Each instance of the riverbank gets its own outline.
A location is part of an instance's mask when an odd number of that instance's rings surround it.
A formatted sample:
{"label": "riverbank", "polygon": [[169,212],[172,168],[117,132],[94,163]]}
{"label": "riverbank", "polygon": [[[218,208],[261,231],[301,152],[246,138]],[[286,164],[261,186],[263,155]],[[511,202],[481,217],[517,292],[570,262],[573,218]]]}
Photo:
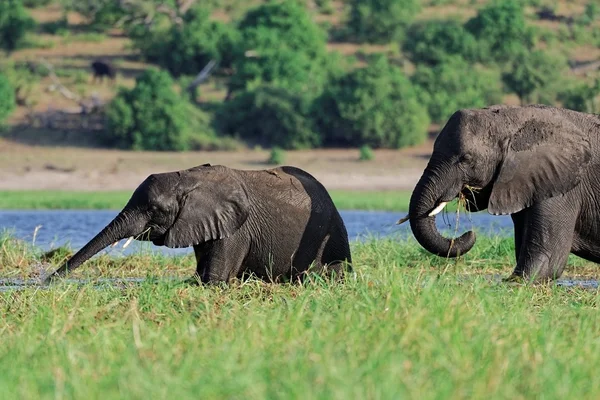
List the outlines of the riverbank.
{"label": "riverbank", "polygon": [[[117,259],[97,257],[78,270],[75,277],[153,277],[148,282],[105,286],[59,284],[43,291],[36,287],[0,294],[3,318],[0,322],[0,360],[11,360],[0,363],[0,393],[28,398],[53,397],[84,398],[107,397],[141,397],[150,392],[156,397],[251,398],[497,398],[593,398],[600,390],[596,367],[600,362],[600,343],[597,338],[600,315],[597,311],[597,292],[574,288],[510,285],[498,281],[512,269],[512,239],[480,239],[474,249],[458,262],[428,255],[411,241],[401,242],[386,240],[352,244],[356,272],[341,284],[316,279],[302,285],[275,285],[254,281],[222,287],[188,287],[166,277],[185,278],[194,271],[192,257],[136,256]],[[0,276],[35,276],[42,254],[5,238],[0,247]],[[591,264],[577,260],[565,273],[592,271]]]}
{"label": "riverbank", "polygon": [[[132,191],[94,191],[90,192],[74,191],[36,190],[25,190],[9,191],[0,191],[0,209],[20,209],[27,210],[34,209],[38,210],[47,209],[122,209],[132,195]],[[330,190],[330,194],[338,209],[351,210],[384,211],[407,211],[411,193],[410,191],[364,191]]]}

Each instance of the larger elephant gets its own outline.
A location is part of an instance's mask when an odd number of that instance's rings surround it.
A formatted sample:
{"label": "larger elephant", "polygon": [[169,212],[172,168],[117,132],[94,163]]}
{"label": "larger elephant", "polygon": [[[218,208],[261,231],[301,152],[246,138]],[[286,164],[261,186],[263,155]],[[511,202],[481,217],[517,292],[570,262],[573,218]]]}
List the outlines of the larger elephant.
{"label": "larger elephant", "polygon": [[512,277],[536,281],[546,281],[560,277],[570,252],[593,262],[600,262],[600,120],[598,116],[553,107],[534,105],[522,107],[501,106],[457,111],[448,121],[436,139],[430,160],[411,197],[408,216],[414,236],[425,249],[437,255],[453,257],[467,253],[475,243],[475,235],[471,230],[456,238],[446,238],[436,229],[435,216],[446,204],[461,194],[465,196],[470,210],[486,210],[493,215],[510,215],[514,224],[514,237],[516,264]]}
{"label": "larger elephant", "polygon": [[250,271],[262,279],[273,281],[301,279],[309,269],[317,273],[323,273],[325,269],[342,275],[351,258],[347,232],[342,219],[323,185],[308,173],[298,168],[286,166],[270,170],[246,171],[206,164],[188,170],[150,175],[135,191],[123,210],[99,233],[69,260],[45,280],[49,281],[75,269],[99,251],[118,240],[130,237],[174,248],[193,246],[197,262],[196,276],[204,283],[226,281]]}

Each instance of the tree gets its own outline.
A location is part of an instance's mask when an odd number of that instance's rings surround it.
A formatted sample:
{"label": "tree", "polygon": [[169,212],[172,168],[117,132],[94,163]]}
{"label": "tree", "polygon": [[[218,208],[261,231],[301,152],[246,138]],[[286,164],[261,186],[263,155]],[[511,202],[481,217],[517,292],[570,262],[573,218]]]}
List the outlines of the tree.
{"label": "tree", "polygon": [[530,49],[535,45],[533,31],[527,24],[522,5],[519,0],[494,0],[490,5],[480,10],[477,15],[465,23],[465,29],[477,38],[480,46],[484,49],[481,56],[484,62],[494,61],[499,62],[504,62],[512,60],[525,49]]}
{"label": "tree", "polygon": [[15,102],[15,96],[14,89],[6,76],[0,73],[0,123],[4,122],[4,121],[14,110],[16,105]]}
{"label": "tree", "polygon": [[34,21],[27,13],[23,5],[21,0],[4,0],[0,2],[0,47],[9,53],[19,48],[23,43],[25,35],[28,31],[32,30],[35,25]]}
{"label": "tree", "polygon": [[546,90],[548,86],[560,79],[562,70],[564,66],[564,61],[551,56],[542,51],[537,50],[532,52],[523,52],[512,64],[510,70],[502,75],[502,80],[508,89],[517,94],[522,104],[531,102],[533,94]]}
{"label": "tree", "polygon": [[134,26],[130,31],[130,35],[134,41],[135,46],[139,49],[148,61],[154,62],[168,69],[173,76],[197,74],[210,60],[216,60],[220,66],[227,68],[231,66],[239,38],[239,32],[229,24],[210,20],[210,13],[208,9],[200,7],[195,7],[188,10],[182,19],[182,24],[171,24],[169,28],[153,30],[141,25]]}
{"label": "tree", "polygon": [[249,11],[238,25],[243,39],[234,64],[236,73],[231,79],[229,87],[230,92],[252,90],[264,83],[277,85],[296,92],[305,92],[318,93],[330,76],[332,64],[327,60],[333,56],[327,53],[325,34],[311,18],[304,6],[294,1],[278,2],[272,1]]}
{"label": "tree", "polygon": [[424,63],[430,65],[434,65],[442,61],[449,55],[459,55],[468,60],[477,60],[478,42],[472,34],[465,30],[460,22],[453,20],[429,20],[413,24],[407,31],[407,37],[402,46],[404,52],[410,54],[410,59],[415,63]]}
{"label": "tree", "polygon": [[166,72],[151,69],[146,71],[139,76],[133,89],[122,88],[114,99],[108,106],[106,111],[107,123],[105,138],[108,144],[127,149],[146,150],[185,150],[188,146],[188,129],[186,121],[189,117],[186,112],[186,103],[172,90],[173,82]]}
{"label": "tree", "polygon": [[412,77],[413,82],[418,86],[420,101],[426,105],[430,116],[433,121],[439,123],[446,121],[456,110],[463,108],[478,108],[494,104],[500,103],[502,99],[502,92],[500,76],[497,71],[474,66],[459,57],[452,57],[431,68],[423,65],[419,66]]}
{"label": "tree", "polygon": [[315,102],[312,113],[316,119],[316,124],[325,144],[333,146],[355,146],[368,145],[374,147],[382,147],[399,148],[420,143],[426,138],[429,121],[426,109],[418,101],[416,92],[410,81],[398,67],[389,64],[386,58],[382,56],[376,59],[366,67],[353,71],[331,84]]}
{"label": "tree", "polygon": [[218,112],[217,120],[223,132],[263,146],[276,146],[287,149],[311,148],[320,145],[320,138],[312,129],[309,113],[310,100],[305,97],[292,93],[284,88],[267,85],[262,85],[253,90],[244,92],[231,101],[224,104],[222,109]]}
{"label": "tree", "polygon": [[596,113],[600,112],[600,103],[597,98],[600,94],[600,79],[596,79],[592,85],[581,83],[575,83],[566,89],[565,89],[558,94],[558,98],[563,107],[577,111],[592,113]]}
{"label": "tree", "polygon": [[420,0],[350,0],[350,15],[347,27],[354,37],[358,42],[381,43],[387,43],[393,41],[402,41],[406,29],[411,23],[413,19],[420,10]]}

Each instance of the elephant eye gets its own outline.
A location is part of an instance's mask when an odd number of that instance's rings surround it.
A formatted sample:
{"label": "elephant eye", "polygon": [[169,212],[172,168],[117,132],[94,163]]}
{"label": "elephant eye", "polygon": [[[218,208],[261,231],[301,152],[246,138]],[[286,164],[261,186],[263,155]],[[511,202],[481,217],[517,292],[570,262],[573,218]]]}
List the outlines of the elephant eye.
{"label": "elephant eye", "polygon": [[468,164],[472,162],[473,158],[471,154],[470,153],[466,153],[462,155],[459,160],[460,163]]}

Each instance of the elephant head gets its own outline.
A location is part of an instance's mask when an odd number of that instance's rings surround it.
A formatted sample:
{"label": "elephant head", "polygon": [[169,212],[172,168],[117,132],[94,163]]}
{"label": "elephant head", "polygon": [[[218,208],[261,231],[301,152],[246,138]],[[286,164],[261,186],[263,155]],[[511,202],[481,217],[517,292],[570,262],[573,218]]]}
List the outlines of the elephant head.
{"label": "elephant head", "polygon": [[248,195],[242,182],[235,176],[233,171],[221,166],[212,166],[205,164],[188,170],[150,175],[135,191],[123,210],[97,235],[56,271],[46,278],[46,282],[76,268],[97,253],[111,244],[125,238],[134,238],[138,240],[150,241],[157,245],[164,245],[172,248],[185,247],[230,236],[245,223],[248,216],[249,204]]}
{"label": "elephant head", "polygon": [[469,251],[475,243],[475,234],[471,230],[456,238],[447,238],[441,235],[435,224],[435,215],[441,211],[447,203],[462,194],[466,197],[468,210],[475,211],[487,209],[490,214],[497,215],[512,214],[548,198],[566,193],[578,184],[585,166],[590,161],[589,138],[572,123],[580,116],[576,112],[543,106],[512,107],[506,106],[493,106],[485,109],[461,110],[452,115],[436,139],[430,160],[411,197],[408,217],[414,237],[425,249],[437,255],[448,257],[456,257]]}

